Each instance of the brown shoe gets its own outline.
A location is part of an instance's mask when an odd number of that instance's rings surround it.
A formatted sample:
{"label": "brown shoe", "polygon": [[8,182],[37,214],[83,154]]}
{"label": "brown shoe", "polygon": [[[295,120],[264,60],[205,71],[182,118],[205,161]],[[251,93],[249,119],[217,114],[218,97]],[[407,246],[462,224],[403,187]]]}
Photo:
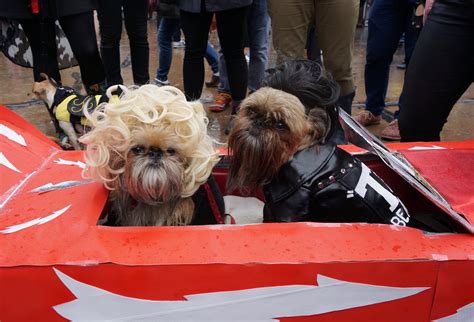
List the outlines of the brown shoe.
{"label": "brown shoe", "polygon": [[365,127],[367,126],[379,124],[382,118],[381,115],[376,116],[374,115],[369,111],[366,110],[353,117],[355,120],[363,126]]}
{"label": "brown shoe", "polygon": [[393,120],[381,133],[381,138],[387,140],[391,140],[398,141],[401,139],[399,129],[398,120]]}

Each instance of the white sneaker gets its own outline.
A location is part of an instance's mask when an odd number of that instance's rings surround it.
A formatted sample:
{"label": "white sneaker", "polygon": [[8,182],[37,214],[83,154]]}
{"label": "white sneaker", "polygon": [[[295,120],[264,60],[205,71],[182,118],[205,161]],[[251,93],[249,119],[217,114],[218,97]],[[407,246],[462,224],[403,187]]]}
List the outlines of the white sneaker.
{"label": "white sneaker", "polygon": [[185,46],[185,41],[183,40],[181,40],[178,42],[173,41],[172,44],[173,48],[184,48]]}
{"label": "white sneaker", "polygon": [[163,86],[170,85],[170,84],[169,80],[160,80],[156,78],[154,78],[154,79],[150,81],[150,83],[156,85],[160,87]]}

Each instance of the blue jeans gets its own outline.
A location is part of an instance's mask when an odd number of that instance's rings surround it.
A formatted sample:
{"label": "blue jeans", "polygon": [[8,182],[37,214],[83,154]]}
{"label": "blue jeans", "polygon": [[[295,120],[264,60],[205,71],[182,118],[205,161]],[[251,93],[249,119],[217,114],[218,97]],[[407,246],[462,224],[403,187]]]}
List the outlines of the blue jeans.
{"label": "blue jeans", "polygon": [[[263,78],[268,61],[268,49],[270,20],[267,11],[267,0],[254,0],[248,12],[247,20],[247,24],[249,39],[250,58],[248,76],[248,89],[253,92],[258,89]],[[220,53],[220,84],[218,90],[220,92],[230,92],[230,88],[227,76],[227,72],[226,63],[223,55]]]}
{"label": "blue jeans", "polygon": [[388,86],[390,65],[392,62],[394,53],[397,49],[401,37],[405,32],[405,62],[408,65],[416,40],[416,35],[414,27],[412,26],[413,6],[409,0],[379,0],[373,2],[369,17],[368,31],[367,52],[365,70],[365,84],[367,100],[366,103],[366,109],[376,116],[381,115],[385,107],[385,99]]}
{"label": "blue jeans", "polygon": [[[156,78],[162,81],[168,80],[168,76],[172,61],[172,57],[173,53],[172,48],[172,44],[173,36],[179,32],[180,28],[180,21],[177,19],[162,17],[159,23],[158,30],[157,41],[159,49],[159,66],[156,73]],[[205,57],[211,68],[214,73],[219,72],[219,58],[216,51],[208,41]]]}
{"label": "blue jeans", "polygon": [[217,52],[211,44],[212,43],[208,42],[205,55],[205,58],[210,66],[213,73],[215,74],[219,72],[219,56]]}
{"label": "blue jeans", "polygon": [[172,48],[172,41],[173,35],[175,35],[180,28],[180,20],[171,18],[162,17],[159,24],[158,29],[157,40],[159,51],[159,66],[156,73],[156,78],[159,80],[164,81],[168,80],[168,74],[171,66],[173,53]]}

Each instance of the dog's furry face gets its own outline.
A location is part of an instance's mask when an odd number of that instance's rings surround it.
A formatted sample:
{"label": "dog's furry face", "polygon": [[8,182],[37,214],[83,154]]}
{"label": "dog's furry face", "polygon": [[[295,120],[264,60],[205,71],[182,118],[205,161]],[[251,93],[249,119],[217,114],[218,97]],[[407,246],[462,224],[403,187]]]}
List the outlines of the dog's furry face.
{"label": "dog's furry face", "polygon": [[202,105],[198,102],[187,102],[183,93],[174,87],[166,86],[158,88],[154,85],[143,85],[142,87],[127,89],[116,104],[103,104],[90,115],[86,114],[93,127],[92,131],[84,135],[80,140],[87,146],[86,161],[88,166],[84,173],[86,177],[92,177],[102,182],[108,189],[112,190],[111,196],[112,208],[120,225],[185,225],[190,223],[193,217],[193,207],[192,196],[202,183],[207,181],[213,167],[219,160],[217,151],[212,147],[212,140],[207,134],[207,119]]}
{"label": "dog's furry face", "polygon": [[44,80],[40,82],[34,82],[33,86],[32,91],[38,99],[42,100],[43,101],[47,104],[50,109],[53,104],[54,100],[54,96],[56,92],[56,87],[47,79]]}
{"label": "dog's furry face", "polygon": [[135,200],[151,205],[169,202],[180,197],[183,189],[185,165],[185,161],[189,156],[185,155],[185,151],[180,150],[179,144],[170,130],[165,128],[158,128],[146,125],[132,131],[130,148],[126,154],[125,166],[125,170],[120,181],[121,189],[128,192]]}
{"label": "dog's furry face", "polygon": [[228,188],[233,189],[254,190],[262,185],[267,184],[285,162],[289,161],[296,152],[310,145],[314,136],[314,128],[305,114],[305,108],[296,96],[268,87],[264,87],[253,93],[244,101],[235,121],[229,137],[229,148],[232,152],[233,157],[228,180]]}

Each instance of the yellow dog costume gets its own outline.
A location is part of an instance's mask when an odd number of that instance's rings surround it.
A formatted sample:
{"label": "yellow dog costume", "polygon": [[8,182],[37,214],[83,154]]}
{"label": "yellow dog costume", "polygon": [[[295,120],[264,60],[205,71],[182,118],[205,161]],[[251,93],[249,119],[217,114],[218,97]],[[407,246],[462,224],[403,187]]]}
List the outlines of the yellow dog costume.
{"label": "yellow dog costume", "polygon": [[90,126],[90,123],[84,115],[84,109],[87,108],[88,112],[91,113],[96,109],[98,105],[104,102],[114,103],[119,101],[119,95],[118,91],[114,92],[110,96],[106,94],[102,95],[94,95],[86,96],[78,95],[72,88],[64,87],[58,87],[54,99],[53,107],[56,106],[55,116],[58,121],[68,122],[74,124],[80,124],[84,126]]}

